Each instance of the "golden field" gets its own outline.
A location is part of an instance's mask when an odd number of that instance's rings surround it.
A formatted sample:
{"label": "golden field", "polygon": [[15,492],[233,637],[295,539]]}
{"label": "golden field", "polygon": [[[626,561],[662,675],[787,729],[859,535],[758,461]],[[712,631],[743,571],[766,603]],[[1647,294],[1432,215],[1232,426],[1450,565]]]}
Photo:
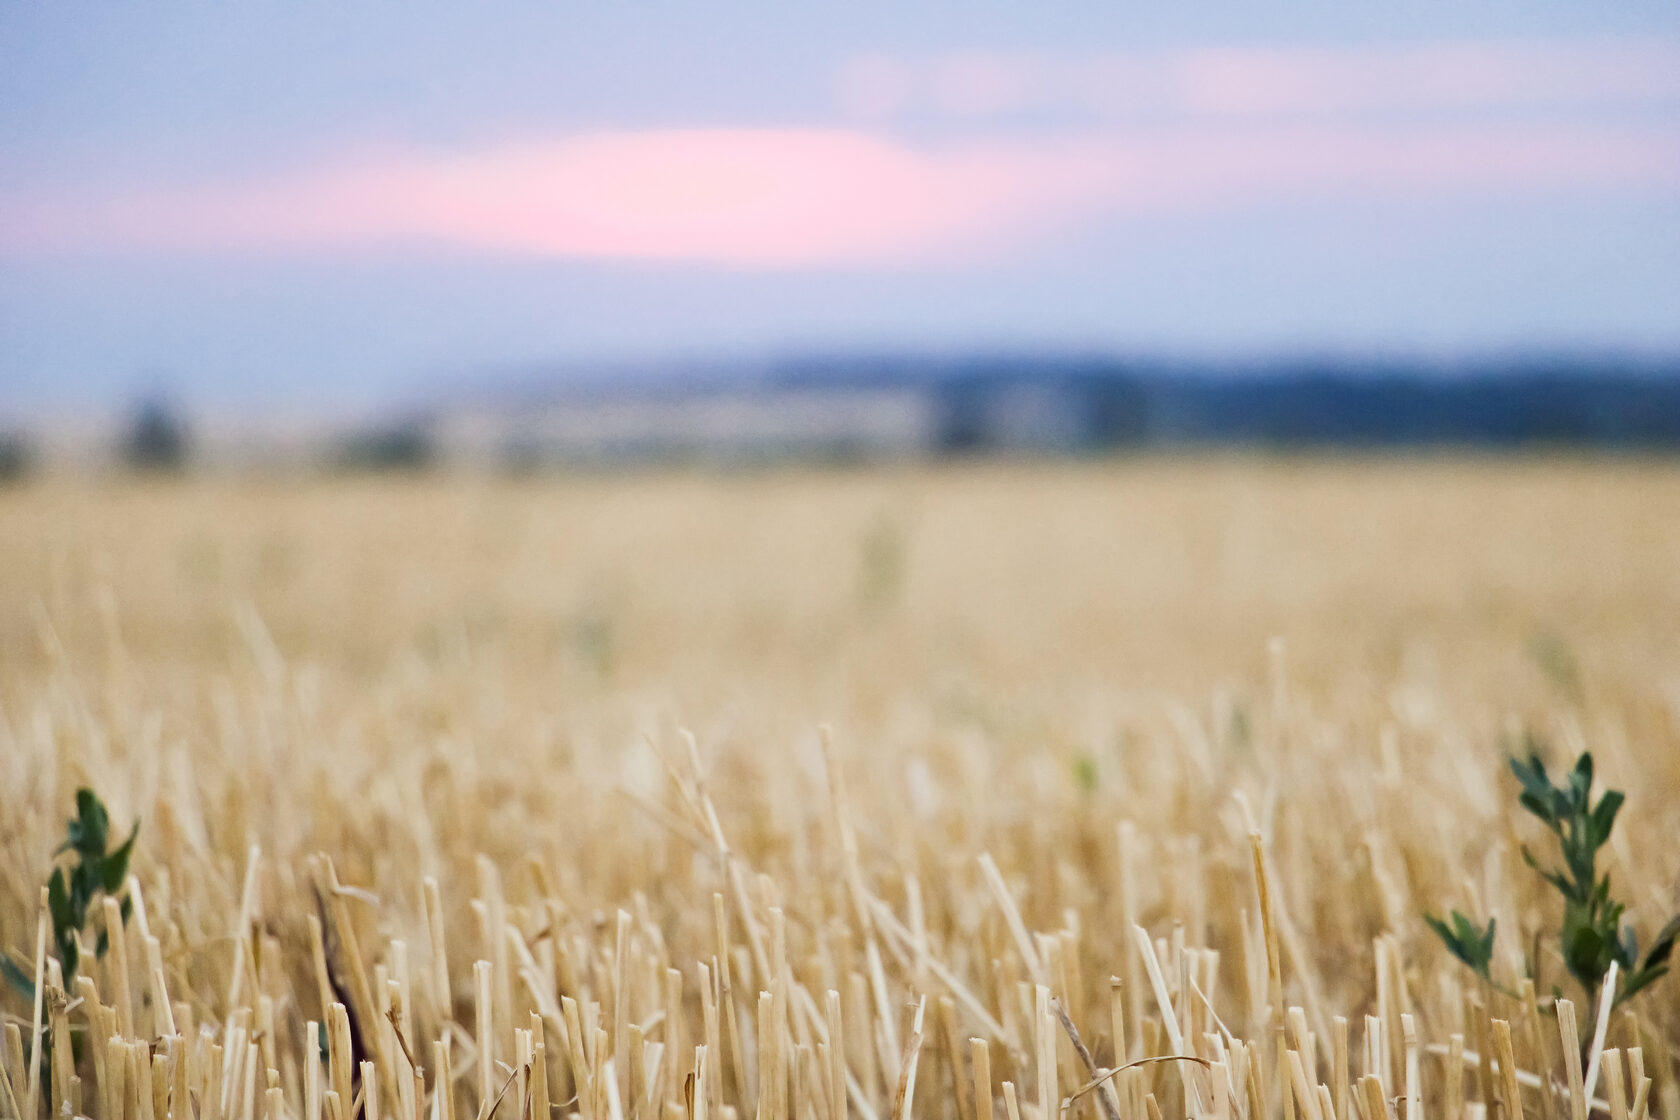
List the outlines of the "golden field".
{"label": "golden field", "polygon": [[[371,1120],[956,1117],[1124,1116],[1127,1120],[1485,1120],[1680,1117],[1680,981],[1669,974],[1605,1019],[1557,958],[1558,901],[1518,852],[1541,837],[1503,763],[1526,731],[1550,745],[1554,773],[1589,748],[1605,785],[1629,793],[1607,860],[1643,945],[1680,906],[1680,465],[1655,460],[1206,459],[544,478],[49,480],[0,492],[0,949],[42,982],[39,1003],[8,989],[0,1112],[142,1120]],[[136,912],[100,959],[96,905],[78,978],[57,986],[37,900],[81,785],[108,803],[116,835],[141,822],[126,892]],[[1491,988],[1453,961],[1421,916],[1454,908],[1499,922]]]}

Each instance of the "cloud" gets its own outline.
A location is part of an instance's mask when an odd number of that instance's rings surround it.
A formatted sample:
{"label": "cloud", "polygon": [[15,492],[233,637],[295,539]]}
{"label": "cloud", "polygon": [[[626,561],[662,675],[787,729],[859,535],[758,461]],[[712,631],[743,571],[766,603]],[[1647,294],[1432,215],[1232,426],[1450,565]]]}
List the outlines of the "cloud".
{"label": "cloud", "polygon": [[691,260],[764,267],[903,260],[975,249],[1030,224],[1035,213],[1078,203],[1097,184],[1087,157],[1077,151],[1026,150],[1016,144],[975,144],[930,152],[874,135],[839,129],[774,130],[708,129],[703,130],[604,132],[461,154],[391,154],[264,182],[18,207],[0,225],[0,241],[27,252],[109,248],[205,251],[289,251],[428,242],[497,252],[565,257]]}
{"label": "cloud", "polygon": [[1461,194],[1500,198],[1527,191],[1680,190],[1680,130],[1657,125],[1612,129],[1574,125],[1359,126],[1330,123],[1266,125],[1238,122],[1194,128],[1110,130],[925,141],[849,129],[731,129],[607,131],[469,152],[388,152],[256,182],[124,192],[0,206],[0,252],[33,256],[97,252],[251,254],[377,251],[395,246],[438,245],[491,254],[606,260],[692,262],[750,269],[937,266],[1032,248],[1108,219],[1138,219],[1334,199],[1420,199]]}
{"label": "cloud", "polygon": [[959,52],[912,58],[866,53],[843,64],[838,82],[841,107],[854,119],[881,121],[908,114],[975,120],[1025,114],[1062,114],[1091,119],[1325,118],[1380,114],[1599,107],[1609,105],[1680,104],[1680,40],[1646,38],[1587,41],[1478,41],[1369,46],[1210,47],[1154,52]]}

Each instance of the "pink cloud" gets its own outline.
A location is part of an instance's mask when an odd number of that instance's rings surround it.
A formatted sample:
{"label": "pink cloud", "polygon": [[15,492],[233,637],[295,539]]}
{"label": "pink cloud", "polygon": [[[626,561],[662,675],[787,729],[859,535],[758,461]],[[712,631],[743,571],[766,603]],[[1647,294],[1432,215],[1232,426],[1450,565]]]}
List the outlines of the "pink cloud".
{"label": "pink cloud", "polygon": [[1477,41],[1346,47],[1218,47],[1146,52],[962,52],[915,59],[871,54],[852,59],[840,72],[841,106],[859,118],[881,120],[912,110],[969,119],[1045,110],[1105,118],[1145,115],[1168,119],[1316,117],[1382,112],[1503,109],[1680,101],[1680,39],[1610,39],[1593,41]]}
{"label": "pink cloud", "polygon": [[1673,128],[1610,129],[1552,125],[1385,128],[1316,125],[1264,126],[1238,122],[1216,127],[1052,137],[1007,137],[923,144],[845,129],[624,131],[604,132],[469,153],[393,153],[250,184],[162,190],[0,208],[0,246],[13,253],[48,254],[114,250],[217,253],[361,251],[399,245],[443,244],[484,252],[565,258],[688,261],[747,268],[898,266],[950,262],[1032,246],[1114,217],[1137,218],[1336,198],[1425,198],[1458,192],[1503,198],[1524,191],[1680,188],[1680,144]]}
{"label": "pink cloud", "polygon": [[1425,110],[1464,110],[1636,103],[1680,98],[1680,43],[1653,41],[1612,41],[1579,43],[1448,43],[1357,49],[1290,48],[1253,50],[1211,49],[1185,52],[1174,60],[1175,82],[1187,109],[1211,114],[1249,116]]}
{"label": "pink cloud", "polygon": [[977,248],[1020,227],[1045,208],[1076,202],[1096,184],[1087,157],[1076,151],[1027,153],[1014,145],[975,144],[932,152],[851,130],[719,130],[606,132],[461,155],[400,155],[243,186],[154,193],[83,204],[48,203],[19,215],[11,241],[25,246],[283,250],[387,243],[440,242],[513,253],[581,257],[701,260],[755,266],[902,260]]}

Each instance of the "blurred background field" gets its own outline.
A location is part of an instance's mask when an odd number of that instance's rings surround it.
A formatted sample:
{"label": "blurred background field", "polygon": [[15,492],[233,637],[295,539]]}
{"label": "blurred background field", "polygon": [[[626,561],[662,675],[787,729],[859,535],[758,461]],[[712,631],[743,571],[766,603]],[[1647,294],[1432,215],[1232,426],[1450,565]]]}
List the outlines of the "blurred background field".
{"label": "blurred background field", "polygon": [[1200,456],[1080,462],[1006,462],[843,469],[656,470],[517,479],[482,474],[273,480],[226,478],[46,482],[6,493],[5,656],[14,675],[52,669],[45,624],[69,647],[126,650],[137,670],[194,669],[248,652],[240,618],[252,611],[287,655],[350,674],[386,673],[410,656],[489,655],[525,661],[527,674],[552,673],[568,704],[660,685],[721,687],[736,677],[753,696],[768,673],[827,706],[972,680],[989,695],[1029,694],[1046,681],[1203,694],[1214,685],[1255,684],[1269,636],[1286,638],[1296,670],[1341,680],[1422,673],[1432,687],[1483,691],[1490,706],[1547,692],[1546,673],[1610,684],[1627,672],[1653,673],[1670,660],[1680,587],[1680,469],[1665,459]]}

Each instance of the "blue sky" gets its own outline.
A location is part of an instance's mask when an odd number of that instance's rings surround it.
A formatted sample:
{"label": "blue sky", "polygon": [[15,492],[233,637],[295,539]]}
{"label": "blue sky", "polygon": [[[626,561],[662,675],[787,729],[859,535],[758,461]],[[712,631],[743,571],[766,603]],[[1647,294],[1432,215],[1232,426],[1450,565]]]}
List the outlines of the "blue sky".
{"label": "blue sky", "polygon": [[1664,4],[915,5],[168,5],[0,3],[0,413],[51,416],[113,409],[148,387],[167,386],[203,409],[330,414],[480,381],[514,365],[826,350],[1043,348],[1186,354],[1315,351],[1460,353],[1561,347],[1680,351],[1680,7]]}

